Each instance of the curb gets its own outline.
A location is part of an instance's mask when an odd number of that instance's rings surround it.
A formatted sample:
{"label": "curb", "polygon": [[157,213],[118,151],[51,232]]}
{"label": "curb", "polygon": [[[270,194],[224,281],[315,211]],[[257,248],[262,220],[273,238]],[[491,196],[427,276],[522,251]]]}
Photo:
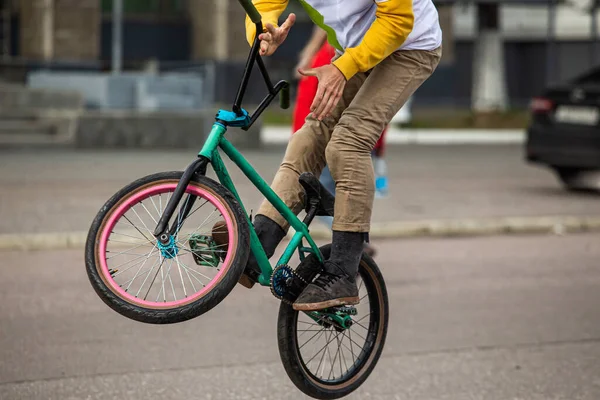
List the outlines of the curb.
{"label": "curb", "polygon": [[[386,143],[390,145],[401,144],[442,145],[476,144],[489,145],[510,145],[523,144],[526,138],[526,134],[525,130],[513,129],[496,129],[492,130],[472,129],[406,129],[390,126],[386,135]],[[278,145],[287,144],[291,136],[291,127],[283,126],[263,126],[261,132],[261,142],[264,144],[274,144]]]}
{"label": "curb", "polygon": [[[519,217],[443,220],[428,220],[373,224],[370,235],[371,239],[430,238],[469,237],[501,235],[536,234],[558,234],[588,232],[600,232],[600,216],[547,216],[545,217]],[[84,249],[87,232],[58,233],[0,234],[0,251],[19,250],[23,251],[46,250]],[[318,240],[326,240],[331,238],[331,232],[327,229],[319,226],[311,229],[311,235]],[[288,238],[294,233],[290,231]]]}

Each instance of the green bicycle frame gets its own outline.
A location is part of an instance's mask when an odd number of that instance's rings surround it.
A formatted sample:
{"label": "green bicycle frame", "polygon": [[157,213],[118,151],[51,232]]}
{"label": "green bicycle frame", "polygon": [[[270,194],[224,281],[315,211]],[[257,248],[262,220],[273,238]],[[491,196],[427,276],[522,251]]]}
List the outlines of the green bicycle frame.
{"label": "green bicycle frame", "polygon": [[[280,81],[273,86],[263,61],[258,55],[259,47],[258,33],[262,31],[261,17],[250,0],[240,0],[256,26],[256,34],[236,97],[231,111],[219,110],[216,120],[206,141],[195,162],[186,169],[155,228],[154,235],[162,244],[168,244],[172,234],[179,230],[180,221],[184,221],[193,201],[180,208],[177,220],[169,229],[168,224],[194,173],[204,174],[208,163],[212,165],[221,184],[233,194],[244,211],[250,230],[250,246],[261,270],[258,282],[264,286],[269,286],[273,270],[229,174],[219,152],[219,148],[226,154],[285,219],[296,232],[276,265],[287,265],[296,249],[298,249],[301,261],[306,253],[314,253],[322,263],[323,259],[318,247],[310,236],[307,224],[309,224],[316,212],[316,208],[307,215],[306,223],[299,220],[234,146],[224,138],[228,126],[238,127],[245,131],[249,129],[278,93],[281,93],[280,104],[283,109],[288,108],[290,95],[289,84],[285,81]],[[267,86],[268,93],[251,117],[241,105],[253,67],[256,62]],[[311,247],[303,247],[303,241],[305,237]]]}
{"label": "green bicycle frame", "polygon": [[[316,255],[321,263],[323,260],[319,248],[311,237],[308,228],[287,206],[236,148],[225,138],[226,126],[216,121],[199,155],[208,159],[212,166],[221,184],[231,191],[240,204],[246,215],[250,230],[250,246],[261,270],[261,274],[259,278],[259,283],[264,286],[269,286],[271,275],[273,270],[246,211],[233,182],[219,153],[219,148],[231,159],[254,185],[286,220],[296,232],[289,243],[276,265],[287,265],[297,248],[302,260],[305,252],[310,252]],[[303,247],[303,239],[306,239],[310,247]]]}

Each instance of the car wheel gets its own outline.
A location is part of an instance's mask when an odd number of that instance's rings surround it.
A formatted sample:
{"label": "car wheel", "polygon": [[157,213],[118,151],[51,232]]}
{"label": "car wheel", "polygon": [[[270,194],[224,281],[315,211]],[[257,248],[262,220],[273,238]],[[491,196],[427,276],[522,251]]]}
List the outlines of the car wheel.
{"label": "car wheel", "polygon": [[553,167],[554,170],[558,178],[566,189],[570,191],[580,192],[583,191],[600,191],[600,170],[591,170],[569,167]]}

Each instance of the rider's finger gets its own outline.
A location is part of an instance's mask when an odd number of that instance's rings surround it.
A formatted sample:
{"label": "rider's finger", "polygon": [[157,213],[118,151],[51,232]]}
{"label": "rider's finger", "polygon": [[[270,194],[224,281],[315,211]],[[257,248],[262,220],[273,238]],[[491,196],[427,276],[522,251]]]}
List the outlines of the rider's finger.
{"label": "rider's finger", "polygon": [[332,95],[331,95],[327,104],[323,111],[319,117],[319,120],[321,120],[328,117],[337,105],[341,97],[341,94],[334,94]]}
{"label": "rider's finger", "polygon": [[266,25],[267,32],[272,35],[275,36],[277,32],[276,28],[272,25],[272,24],[268,23]]}
{"label": "rider's finger", "polygon": [[329,103],[330,103],[332,97],[336,96],[335,95],[331,90],[332,89],[325,88],[324,91],[323,96],[321,100],[320,106],[315,110],[315,116],[316,116],[318,120],[323,120],[322,119],[327,108]]}
{"label": "rider's finger", "polygon": [[322,86],[320,85],[319,85],[315,96],[311,105],[310,109],[313,114],[314,117],[316,118],[317,115],[315,111],[318,109],[321,103],[324,94],[324,90]]}
{"label": "rider's finger", "polygon": [[261,33],[259,36],[259,40],[261,40],[269,42],[273,40],[273,35],[272,37],[271,33]]}
{"label": "rider's finger", "polygon": [[281,28],[287,31],[293,26],[296,20],[296,18],[295,14],[291,13],[286,20],[281,26]]}
{"label": "rider's finger", "polygon": [[260,48],[260,53],[261,55],[265,55],[267,52],[269,48],[269,43],[265,41],[261,41]]}
{"label": "rider's finger", "polygon": [[299,68],[298,71],[301,75],[306,76],[317,76],[317,73],[316,69],[309,69]]}

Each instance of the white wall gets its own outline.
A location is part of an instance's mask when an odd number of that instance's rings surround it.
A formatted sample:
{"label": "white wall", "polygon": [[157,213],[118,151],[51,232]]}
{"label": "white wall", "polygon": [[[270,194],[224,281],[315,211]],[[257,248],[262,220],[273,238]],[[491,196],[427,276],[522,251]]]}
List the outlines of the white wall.
{"label": "white wall", "polygon": [[[542,40],[546,38],[548,26],[548,10],[545,6],[539,7],[512,5],[501,6],[500,20],[503,37],[509,39],[522,39]],[[559,40],[579,40],[591,38],[591,16],[586,12],[567,5],[557,7],[556,34]],[[476,6],[455,5],[454,9],[455,23],[454,27],[456,38],[463,39],[474,39],[476,30]],[[589,0],[573,0],[574,3],[584,4]]]}

